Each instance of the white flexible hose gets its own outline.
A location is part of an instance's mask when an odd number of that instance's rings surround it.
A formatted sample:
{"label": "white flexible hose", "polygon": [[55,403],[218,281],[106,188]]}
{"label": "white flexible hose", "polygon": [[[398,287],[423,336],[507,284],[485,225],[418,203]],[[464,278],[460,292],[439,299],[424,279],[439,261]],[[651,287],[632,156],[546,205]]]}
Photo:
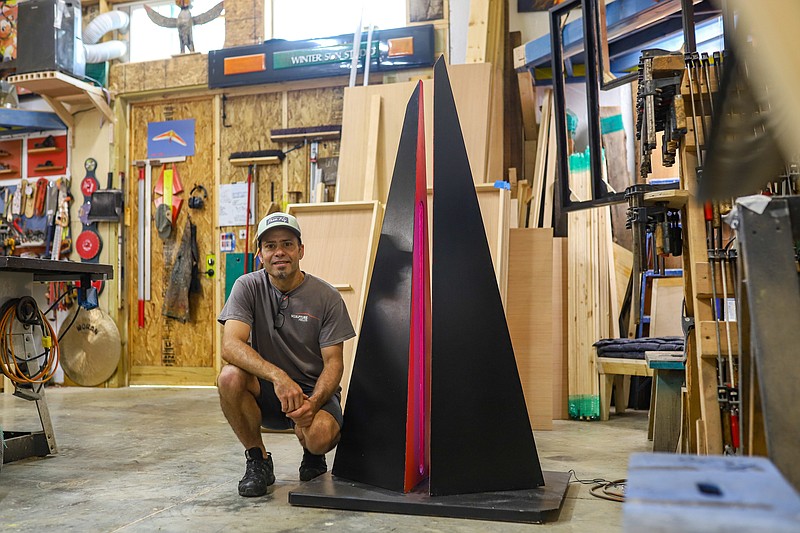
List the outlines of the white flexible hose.
{"label": "white flexible hose", "polygon": [[98,43],[102,36],[110,31],[117,30],[126,32],[130,21],[129,17],[124,11],[110,11],[110,12],[99,15],[92,20],[83,31],[82,39],[85,45],[93,45]]}
{"label": "white flexible hose", "polygon": [[127,51],[127,46],[125,42],[117,40],[95,44],[84,44],[87,64],[99,63],[110,60],[119,58],[125,55]]}

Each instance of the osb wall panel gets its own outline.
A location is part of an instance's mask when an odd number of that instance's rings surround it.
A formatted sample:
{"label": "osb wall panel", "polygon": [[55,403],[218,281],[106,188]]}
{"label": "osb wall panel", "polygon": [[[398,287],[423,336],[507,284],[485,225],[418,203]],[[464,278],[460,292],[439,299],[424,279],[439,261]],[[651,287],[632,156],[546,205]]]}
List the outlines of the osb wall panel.
{"label": "osb wall panel", "polygon": [[207,74],[208,68],[207,54],[184,54],[170,59],[133,63],[116,63],[112,65],[109,75],[109,87],[112,92],[119,95],[142,92],[187,87],[206,86],[208,82]]}
{"label": "osb wall panel", "polygon": [[[247,167],[236,167],[229,163],[230,153],[281,149],[280,145],[271,142],[269,135],[269,130],[282,127],[282,93],[277,93],[229,97],[225,103],[225,123],[220,132],[220,168],[220,183],[224,184],[247,181]],[[283,172],[281,164],[258,166],[253,186],[257,199],[255,218],[256,224],[266,212],[273,196],[276,202],[280,202],[283,192]],[[220,232],[234,232],[236,239],[236,252],[245,253],[245,243],[239,236],[240,227],[222,226]],[[224,288],[225,272],[225,253],[221,253],[219,257],[217,270]],[[249,245],[249,253],[255,252],[251,237]],[[255,228],[255,224],[251,229],[251,236]]]}
{"label": "osb wall panel", "polygon": [[[287,128],[311,128],[324,125],[341,124],[344,87],[339,87],[291,91],[287,93]],[[306,202],[310,201],[309,189],[310,175],[310,148],[306,146],[287,155],[286,165],[288,169],[287,192],[294,193],[290,199],[292,203]],[[338,154],[338,141],[319,143],[318,158],[330,157]],[[291,148],[288,144],[286,149]]]}
{"label": "osb wall panel", "polygon": [[225,0],[225,48],[245,45],[258,44],[264,40],[264,12],[265,2],[257,0]]}
{"label": "osb wall panel", "polygon": [[[225,104],[226,121],[220,133],[221,153],[221,184],[245,181],[247,177],[247,167],[235,167],[229,162],[230,154],[236,152],[250,152],[262,150],[280,150],[281,146],[271,141],[269,134],[270,130],[282,127],[282,95],[278,93],[228,97]],[[258,166],[257,183],[258,214],[265,210],[271,200],[271,187],[274,187],[274,198],[279,202],[282,194],[282,169],[280,164]]]}
{"label": "osb wall panel", "polygon": [[[190,295],[191,320],[184,324],[162,316],[162,302],[175,253],[180,245],[188,216],[197,226],[197,242],[201,259],[215,250],[212,209],[190,210],[185,203],[194,184],[201,184],[210,191],[214,191],[214,120],[212,98],[204,98],[155,104],[136,104],[132,106],[130,125],[130,152],[132,161],[146,158],[146,135],[148,122],[168,120],[196,119],[195,155],[175,165],[185,190],[178,195],[185,200],[170,238],[162,242],[152,226],[151,253],[151,301],[145,303],[145,328],[138,328],[136,307],[138,283],[137,275],[139,258],[137,251],[139,236],[135,230],[139,212],[137,179],[128,180],[132,227],[127,244],[129,283],[128,292],[130,305],[129,320],[129,355],[133,373],[140,366],[164,367],[164,374],[169,375],[169,367],[215,367],[213,354],[215,323],[213,282],[201,275],[202,293]],[[154,186],[162,170],[156,166],[153,171]]]}

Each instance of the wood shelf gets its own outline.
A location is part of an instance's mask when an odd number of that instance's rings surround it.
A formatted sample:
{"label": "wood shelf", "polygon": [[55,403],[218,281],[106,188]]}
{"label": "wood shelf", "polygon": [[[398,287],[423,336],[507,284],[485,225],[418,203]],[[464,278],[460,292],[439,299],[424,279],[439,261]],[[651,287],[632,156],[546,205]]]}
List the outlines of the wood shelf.
{"label": "wood shelf", "polygon": [[282,159],[277,156],[265,156],[267,157],[244,158],[230,159],[229,161],[232,166],[245,167],[251,165],[265,165],[278,164],[282,162]]}
{"label": "wood shelf", "polygon": [[17,172],[17,170],[13,169],[0,169],[0,174],[8,174]]}
{"label": "wood shelf", "polygon": [[318,128],[317,131],[310,131],[300,132],[297,128],[287,129],[279,129],[271,130],[270,135],[270,139],[274,142],[285,142],[283,143],[310,141],[333,140],[341,138],[341,125],[331,125]]}
{"label": "wood shelf", "polygon": [[91,104],[103,114],[107,120],[113,121],[113,113],[107,100],[105,91],[99,88],[57,71],[47,71],[43,72],[20,74],[9,76],[7,81],[15,85],[26,89],[41,96],[50,105],[61,120],[70,128],[74,127],[73,113],[79,109],[72,110],[73,107],[80,107],[86,104]]}
{"label": "wood shelf", "polygon": [[649,192],[644,194],[643,200],[648,203],[664,205],[669,208],[674,209],[682,209],[686,204],[689,197],[689,191],[681,189],[672,189],[674,190],[669,190]]}
{"label": "wood shelf", "polygon": [[66,167],[62,166],[50,166],[48,167],[36,167],[32,168],[33,172],[43,172],[59,170],[62,170]]}
{"label": "wood shelf", "polygon": [[30,154],[47,153],[55,152],[59,152],[63,151],[63,149],[58,147],[44,147],[42,148],[38,148],[28,149],[28,153]]}

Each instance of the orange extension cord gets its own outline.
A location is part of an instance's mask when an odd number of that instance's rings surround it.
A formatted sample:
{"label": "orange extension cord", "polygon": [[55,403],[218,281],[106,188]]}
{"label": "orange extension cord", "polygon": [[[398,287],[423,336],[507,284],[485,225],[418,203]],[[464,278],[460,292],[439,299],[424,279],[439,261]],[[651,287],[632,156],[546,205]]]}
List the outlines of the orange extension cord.
{"label": "orange extension cord", "polygon": [[57,336],[51,325],[42,312],[38,310],[42,324],[44,324],[49,337],[45,336],[42,340],[44,351],[39,357],[45,358],[38,372],[32,376],[28,375],[27,367],[24,363],[26,358],[24,354],[21,358],[17,358],[14,349],[12,330],[15,322],[16,304],[9,306],[0,319],[0,369],[4,375],[14,382],[20,384],[39,384],[44,383],[51,379],[58,367],[59,355],[59,348]]}

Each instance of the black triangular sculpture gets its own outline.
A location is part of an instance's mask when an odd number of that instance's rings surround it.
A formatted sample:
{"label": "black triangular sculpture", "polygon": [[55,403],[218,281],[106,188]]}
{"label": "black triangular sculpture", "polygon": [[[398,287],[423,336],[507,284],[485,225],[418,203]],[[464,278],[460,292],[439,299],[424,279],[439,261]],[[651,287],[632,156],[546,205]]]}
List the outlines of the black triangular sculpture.
{"label": "black triangular sculpture", "polygon": [[[419,183],[418,144],[425,141],[419,134],[420,121],[421,85],[418,84],[408,103],[377,250],[349,388],[343,426],[332,472],[335,476],[403,493],[407,458],[407,429],[409,393],[409,372],[412,331],[412,274],[414,266],[415,217]],[[426,194],[422,175],[422,195]],[[424,174],[424,149],[421,163]]]}
{"label": "black triangular sculpture", "polygon": [[536,488],[544,483],[501,300],[460,125],[444,60],[440,57],[434,68],[434,171],[432,285],[432,324],[430,446],[430,495],[435,496]]}

